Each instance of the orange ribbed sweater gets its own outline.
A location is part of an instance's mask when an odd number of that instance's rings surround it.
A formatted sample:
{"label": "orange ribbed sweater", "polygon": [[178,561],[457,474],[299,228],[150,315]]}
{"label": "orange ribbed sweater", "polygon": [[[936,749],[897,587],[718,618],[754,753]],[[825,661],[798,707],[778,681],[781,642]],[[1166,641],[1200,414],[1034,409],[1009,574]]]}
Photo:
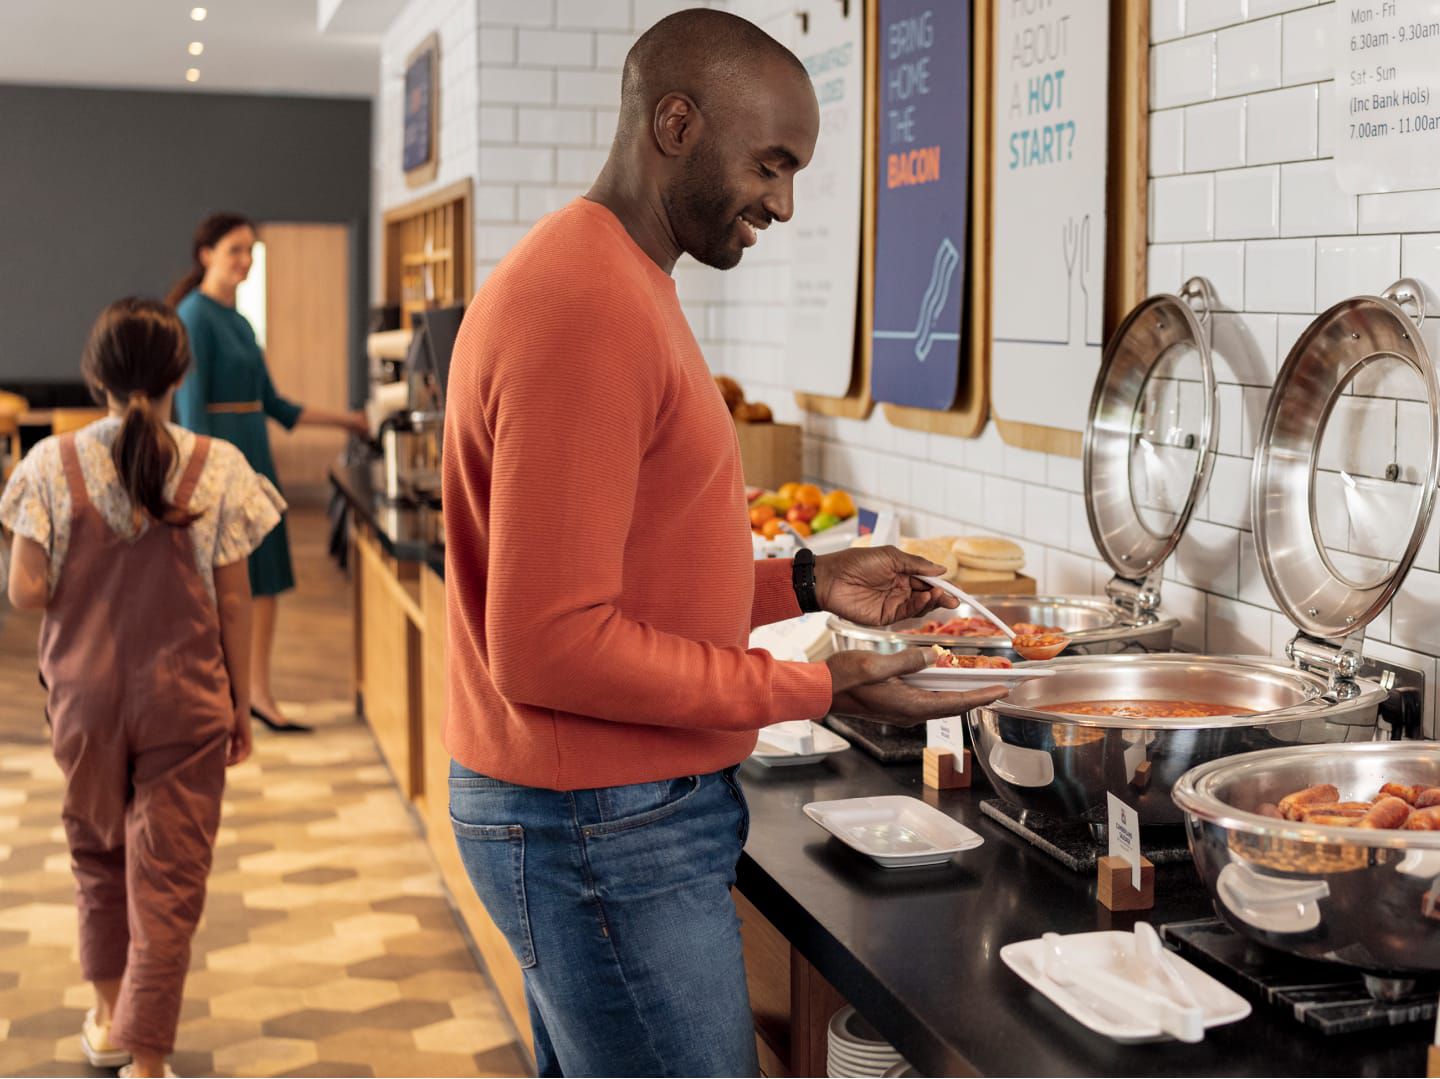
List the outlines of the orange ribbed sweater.
{"label": "orange ribbed sweater", "polygon": [[832,687],[825,665],[777,662],[766,651],[745,649],[752,627],[798,614],[787,560],[753,561],[734,426],[678,303],[673,280],[646,256],[610,211],[583,198],[541,220],[495,269],[470,305],[457,338],[449,376],[443,453],[449,689],[443,742],[456,760],[477,772],[525,785],[565,790],[650,781],[725,768],[748,756],[761,725],[825,714]]}

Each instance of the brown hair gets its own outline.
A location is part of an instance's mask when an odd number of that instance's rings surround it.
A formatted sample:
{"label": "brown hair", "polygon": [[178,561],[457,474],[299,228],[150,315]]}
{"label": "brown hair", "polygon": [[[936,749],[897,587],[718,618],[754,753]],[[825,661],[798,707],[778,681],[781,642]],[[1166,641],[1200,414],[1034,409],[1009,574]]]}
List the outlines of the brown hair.
{"label": "brown hair", "polygon": [[192,265],[183,276],[176,281],[167,295],[166,303],[173,308],[192,290],[200,284],[204,277],[205,269],[200,260],[201,249],[214,247],[226,235],[240,227],[255,228],[251,220],[240,214],[220,212],[209,215],[198,226],[192,238]]}
{"label": "brown hair", "polygon": [[126,297],[107,306],[92,328],[82,356],[81,371],[97,400],[103,403],[107,396],[125,403],[121,429],[111,451],[118,475],[138,515],[141,509],[155,520],[186,527],[200,516],[166,502],[163,487],[178,457],[178,448],[157,407],[157,402],[184,377],[190,365],[190,351],[184,326],[171,307],[154,300]]}

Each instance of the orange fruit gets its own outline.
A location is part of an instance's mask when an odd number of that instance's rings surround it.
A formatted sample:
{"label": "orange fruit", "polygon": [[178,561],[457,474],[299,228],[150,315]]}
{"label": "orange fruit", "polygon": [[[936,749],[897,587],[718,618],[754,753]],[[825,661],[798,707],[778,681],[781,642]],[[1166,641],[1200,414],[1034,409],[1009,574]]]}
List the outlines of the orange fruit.
{"label": "orange fruit", "polygon": [[781,534],[783,522],[778,518],[771,518],[763,523],[761,527],[761,531],[764,537],[768,539],[772,539]]}
{"label": "orange fruit", "polygon": [[790,528],[792,529],[802,537],[809,537],[812,533],[810,525],[803,521],[798,520],[789,522]]}
{"label": "orange fruit", "polygon": [[794,501],[799,504],[817,507],[821,506],[823,498],[822,490],[814,484],[802,484],[797,486],[793,496]]}
{"label": "orange fruit", "polygon": [[776,517],[776,510],[771,505],[759,505],[749,509],[749,519],[753,528],[761,527],[766,522]]}
{"label": "orange fruit", "polygon": [[802,486],[799,482],[789,482],[782,485],[779,489],[777,493],[780,498],[792,501],[794,500],[796,490]]}
{"label": "orange fruit", "polygon": [[856,513],[856,508],[852,498],[845,490],[837,489],[826,494],[822,500],[820,506],[821,512],[831,514],[843,520],[852,516]]}

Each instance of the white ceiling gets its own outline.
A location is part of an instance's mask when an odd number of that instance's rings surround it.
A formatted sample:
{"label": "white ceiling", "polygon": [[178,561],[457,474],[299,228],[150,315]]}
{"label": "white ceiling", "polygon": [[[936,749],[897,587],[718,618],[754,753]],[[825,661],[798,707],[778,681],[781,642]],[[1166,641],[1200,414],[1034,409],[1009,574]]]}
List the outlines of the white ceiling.
{"label": "white ceiling", "polygon": [[[402,4],[396,0],[326,0],[328,31],[320,31],[316,0],[0,0],[0,82],[77,86],[139,88],[185,92],[225,92],[373,97],[378,86],[380,30]],[[201,22],[191,21],[190,11],[197,3],[207,7],[207,18]],[[189,41],[203,42],[204,53],[196,59],[186,52]],[[363,19],[334,17],[353,7],[366,9]],[[184,72],[193,65],[202,72],[199,82],[187,83]]]}

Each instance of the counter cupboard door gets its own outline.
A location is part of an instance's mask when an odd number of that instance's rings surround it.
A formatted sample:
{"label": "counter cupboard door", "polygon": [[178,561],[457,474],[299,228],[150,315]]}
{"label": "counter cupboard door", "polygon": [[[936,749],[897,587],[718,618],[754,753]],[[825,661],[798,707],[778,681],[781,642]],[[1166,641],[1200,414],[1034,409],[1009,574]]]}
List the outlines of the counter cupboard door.
{"label": "counter cupboard door", "polygon": [[462,864],[451,826],[448,793],[450,757],[442,741],[445,712],[446,678],[445,666],[446,640],[445,584],[441,576],[427,566],[420,571],[420,599],[424,630],[421,676],[423,691],[423,721],[422,742],[424,789],[420,800],[427,840],[454,903],[484,961],[487,970],[514,1025],[527,1047],[533,1047],[521,970],[506,941],[478,899]]}

